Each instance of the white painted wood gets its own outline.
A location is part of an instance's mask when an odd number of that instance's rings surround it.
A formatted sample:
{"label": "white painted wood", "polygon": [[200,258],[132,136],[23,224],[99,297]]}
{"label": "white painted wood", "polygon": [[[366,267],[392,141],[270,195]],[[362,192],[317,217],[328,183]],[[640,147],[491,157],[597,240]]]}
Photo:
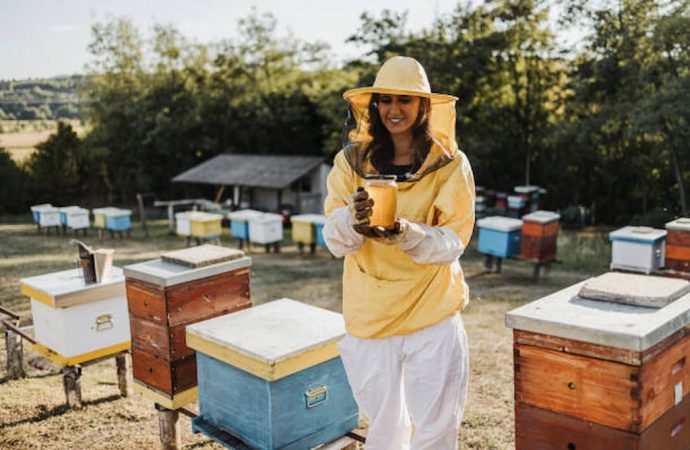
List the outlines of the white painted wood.
{"label": "white painted wood", "polygon": [[505,319],[507,327],[516,329],[635,351],[644,351],[690,323],[690,294],[687,294],[663,308],[658,309],[585,299],[577,296],[586,280],[508,312]]}
{"label": "white painted wood", "polygon": [[479,228],[483,228],[492,229],[499,231],[509,232],[521,229],[523,221],[519,219],[511,218],[500,216],[490,216],[477,220],[476,223]]}
{"label": "white painted wood", "polygon": [[113,265],[107,275],[100,283],[90,284],[85,284],[81,269],[73,269],[20,279],[20,285],[25,285],[30,288],[43,293],[52,300],[53,307],[58,308],[77,303],[84,303],[101,299],[125,295],[125,287],[123,270]]}
{"label": "white painted wood", "polygon": [[90,226],[89,213],[88,209],[83,208],[78,206],[68,206],[59,208],[60,214],[65,214],[66,218],[66,224],[68,228],[77,230],[78,229],[88,228]]}
{"label": "white painted wood", "polygon": [[538,210],[531,213],[525,215],[520,218],[524,221],[534,222],[544,224],[555,221],[560,220],[560,214],[554,212],[542,210]]}
{"label": "white painted wood", "polygon": [[302,214],[298,215],[294,215],[290,217],[291,222],[298,222],[318,224],[325,224],[326,219],[325,215],[319,214]]}
{"label": "white painted wood", "polygon": [[73,357],[130,341],[129,319],[126,296],[116,297],[77,305],[66,308],[52,308],[34,299],[30,299],[36,341],[66,357]]}
{"label": "white painted wood", "polygon": [[612,240],[612,250],[611,269],[621,269],[649,274],[664,266],[665,259],[665,240],[660,240],[656,242],[635,242],[620,240]]}
{"label": "white painted wood", "polygon": [[247,256],[234,260],[193,269],[182,265],[165,262],[160,259],[153,260],[135,264],[124,267],[124,273],[126,277],[150,283],[157,286],[166,287],[177,285],[227,272],[243,269],[251,266],[251,258]]}
{"label": "white painted wood", "polygon": [[344,321],[341,314],[336,313],[289,299],[283,298],[272,302],[187,326],[187,333],[211,342],[269,365],[297,356],[307,351],[341,339],[345,333]]}
{"label": "white painted wood", "polygon": [[46,227],[57,226],[61,225],[60,218],[60,214],[57,208],[51,209],[47,209],[38,210],[39,220],[39,225],[42,227]]}
{"label": "white painted wood", "polygon": [[132,211],[128,209],[116,208],[105,208],[104,215],[107,217],[113,217],[130,216],[132,215]]}
{"label": "white painted wood", "polygon": [[670,230],[690,232],[690,218],[683,217],[667,223],[665,225],[665,229]]}
{"label": "white painted wood", "polygon": [[202,212],[200,211],[191,211],[187,216],[191,222],[211,222],[220,220],[224,219],[222,214]]}
{"label": "white painted wood", "polygon": [[260,216],[263,212],[251,209],[244,209],[228,213],[227,216],[230,220],[247,221],[252,217]]}
{"label": "white painted wood", "polygon": [[656,229],[650,227],[640,226],[627,226],[622,228],[615,230],[609,234],[609,238],[611,241],[624,240],[629,240],[638,242],[653,243],[665,238],[667,234],[666,230]]}
{"label": "white painted wood", "polygon": [[191,232],[191,225],[189,216],[190,216],[191,211],[187,211],[183,212],[175,213],[176,234],[180,236],[190,236]]}
{"label": "white painted wood", "polygon": [[283,229],[282,225],[283,219],[281,215],[269,213],[263,213],[260,215],[249,217],[249,237],[251,242],[259,244],[268,244],[282,241],[283,237]]}

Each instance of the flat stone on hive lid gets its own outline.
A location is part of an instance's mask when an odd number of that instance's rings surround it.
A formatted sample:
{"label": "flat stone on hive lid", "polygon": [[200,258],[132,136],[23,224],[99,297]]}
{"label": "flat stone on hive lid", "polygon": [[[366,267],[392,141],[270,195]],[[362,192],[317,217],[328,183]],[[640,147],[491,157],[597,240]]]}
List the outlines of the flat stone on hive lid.
{"label": "flat stone on hive lid", "polygon": [[200,246],[164,253],[161,256],[161,260],[169,263],[181,265],[192,268],[203,267],[241,258],[245,256],[244,252],[240,250],[224,248],[220,246],[206,244]]}
{"label": "flat stone on hive lid", "polygon": [[690,282],[680,279],[612,272],[610,272],[585,282],[578,295],[583,298],[655,308],[661,308],[678,299],[690,291]]}

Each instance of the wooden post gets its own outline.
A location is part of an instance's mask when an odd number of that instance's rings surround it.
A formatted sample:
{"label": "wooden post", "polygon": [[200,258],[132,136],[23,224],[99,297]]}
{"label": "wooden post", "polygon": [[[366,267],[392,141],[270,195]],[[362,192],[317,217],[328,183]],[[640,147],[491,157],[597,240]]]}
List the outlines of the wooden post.
{"label": "wooden post", "polygon": [[128,395],[126,373],[126,357],[124,354],[116,355],[116,367],[118,383],[118,387],[120,391],[120,395],[123,397],[127,397]]}
{"label": "wooden post", "polygon": [[149,237],[149,233],[146,221],[146,212],[144,204],[144,199],[141,193],[136,194],[137,199],[139,216],[142,228],[143,228],[146,237]]}
{"label": "wooden post", "polygon": [[539,281],[540,274],[540,270],[541,264],[539,263],[534,263],[533,272],[533,280],[536,281],[534,282]]}
{"label": "wooden post", "polygon": [[169,230],[170,234],[174,234],[175,232],[175,222],[174,209],[174,205],[175,204],[172,203],[168,204],[168,214]]}
{"label": "wooden post", "polygon": [[74,408],[79,409],[82,407],[81,388],[80,380],[81,374],[81,366],[66,366],[62,369],[63,375],[63,384],[65,392],[67,404],[69,408]]}
{"label": "wooden post", "polygon": [[5,335],[7,359],[7,376],[11,379],[16,379],[25,378],[26,375],[23,364],[23,352],[22,337],[18,334],[9,329],[5,329]]}
{"label": "wooden post", "polygon": [[161,446],[163,450],[179,450],[181,447],[181,436],[179,426],[179,413],[175,410],[171,410],[156,404],[157,411],[158,409]]}
{"label": "wooden post", "polygon": [[498,257],[496,259],[496,268],[495,273],[501,273],[502,269],[502,265],[503,259],[504,258]]}

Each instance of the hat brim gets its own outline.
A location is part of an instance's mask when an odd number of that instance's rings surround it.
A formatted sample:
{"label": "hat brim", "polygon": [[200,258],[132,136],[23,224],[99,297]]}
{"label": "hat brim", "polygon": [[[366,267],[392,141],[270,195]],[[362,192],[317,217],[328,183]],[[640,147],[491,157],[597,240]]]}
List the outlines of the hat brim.
{"label": "hat brim", "polygon": [[351,100],[355,97],[363,95],[368,95],[376,93],[380,94],[401,95],[406,95],[423,97],[431,99],[431,104],[455,102],[459,99],[455,96],[444,94],[429,93],[418,91],[389,88],[381,88],[372,86],[372,87],[355,88],[344,92],[343,97],[346,100]]}

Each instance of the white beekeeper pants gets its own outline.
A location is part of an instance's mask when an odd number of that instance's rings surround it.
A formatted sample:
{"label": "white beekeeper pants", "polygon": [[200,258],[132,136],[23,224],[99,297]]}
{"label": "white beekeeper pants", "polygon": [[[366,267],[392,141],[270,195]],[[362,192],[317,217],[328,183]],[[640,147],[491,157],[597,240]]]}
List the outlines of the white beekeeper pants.
{"label": "white beekeeper pants", "polygon": [[467,395],[469,364],[467,337],[460,315],[457,314],[434,325],[407,335],[375,339],[359,339],[347,334],[339,344],[339,348],[349,382],[360,410],[370,422],[365,450],[456,450],[459,430]]}

